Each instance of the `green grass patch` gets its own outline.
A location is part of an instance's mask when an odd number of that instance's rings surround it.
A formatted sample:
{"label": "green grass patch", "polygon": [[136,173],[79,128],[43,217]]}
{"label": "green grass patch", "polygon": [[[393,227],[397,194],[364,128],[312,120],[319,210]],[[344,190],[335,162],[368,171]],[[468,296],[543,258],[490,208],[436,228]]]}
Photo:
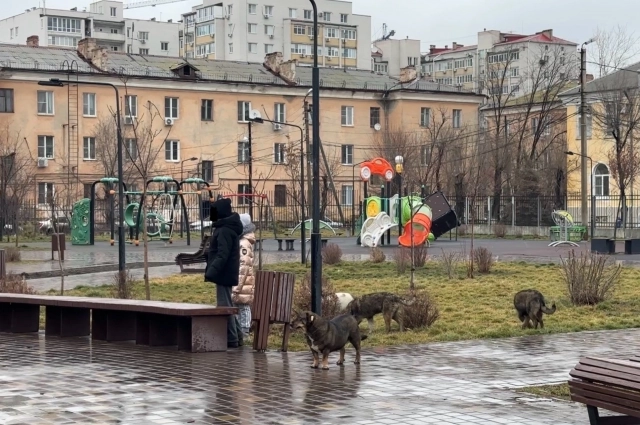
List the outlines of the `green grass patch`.
{"label": "green grass patch", "polygon": [[570,400],[570,390],[567,382],[562,384],[550,385],[535,386],[522,388],[517,390],[519,392],[527,393],[535,395],[540,397],[551,398],[557,398],[565,400]]}

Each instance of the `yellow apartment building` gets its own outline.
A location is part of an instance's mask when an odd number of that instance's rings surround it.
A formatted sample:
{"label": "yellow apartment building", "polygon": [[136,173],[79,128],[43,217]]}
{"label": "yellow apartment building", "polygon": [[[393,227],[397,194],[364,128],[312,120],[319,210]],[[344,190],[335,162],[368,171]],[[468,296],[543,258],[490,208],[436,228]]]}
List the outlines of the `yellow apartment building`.
{"label": "yellow apartment building", "polygon": [[[112,122],[117,107],[113,87],[92,85],[88,83],[111,84],[118,88],[124,141],[127,152],[143,148],[135,140],[145,128],[153,130],[152,147],[159,153],[152,170],[154,175],[168,175],[176,178],[198,176],[225,192],[247,193],[251,161],[255,191],[287,192],[293,183],[286,152],[301,144],[300,128],[282,125],[252,123],[249,155],[249,117],[257,111],[262,118],[298,126],[305,130],[304,101],[310,102],[311,68],[296,67],[296,60],[284,62],[280,53],[268,54],[263,64],[132,55],[108,51],[97,46],[94,39],[83,39],[76,50],[5,45],[0,46],[0,124],[24,142],[24,153],[33,161],[35,178],[32,197],[43,204],[51,192],[72,180],[77,199],[86,194],[88,185],[107,174],[99,153],[116,145],[115,137],[105,139],[101,124]],[[424,131],[421,121],[426,109],[444,109],[457,116],[458,125],[477,125],[478,106],[482,97],[471,93],[419,80],[414,69],[405,69],[400,80],[366,71],[322,68],[320,72],[321,86],[320,135],[327,158],[333,165],[330,171],[344,203],[351,205],[353,165],[371,158],[371,142],[378,134],[391,128],[413,133]],[[59,78],[63,87],[44,86],[37,83]],[[141,182],[130,176],[128,184],[141,189]]]}

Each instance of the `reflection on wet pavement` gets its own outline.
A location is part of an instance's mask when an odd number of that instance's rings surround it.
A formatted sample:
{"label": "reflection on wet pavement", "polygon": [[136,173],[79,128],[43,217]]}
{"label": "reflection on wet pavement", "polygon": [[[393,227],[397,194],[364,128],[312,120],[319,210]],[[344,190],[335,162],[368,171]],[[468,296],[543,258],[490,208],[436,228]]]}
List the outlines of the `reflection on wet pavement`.
{"label": "reflection on wet pavement", "polygon": [[[587,422],[586,409],[581,405],[532,397],[514,392],[513,388],[566,381],[570,368],[585,354],[623,357],[633,355],[640,330],[621,331],[592,332],[483,341],[473,341],[387,348],[365,348],[360,367],[349,362],[354,352],[347,351],[347,363],[343,368],[333,365],[329,371],[311,370],[309,353],[254,353],[248,348],[221,353],[193,354],[128,344],[92,342],[84,338],[64,339],[34,335],[0,334],[0,424],[188,424],[459,424],[482,423],[520,424],[583,424]],[[335,363],[336,353],[330,358]]]}

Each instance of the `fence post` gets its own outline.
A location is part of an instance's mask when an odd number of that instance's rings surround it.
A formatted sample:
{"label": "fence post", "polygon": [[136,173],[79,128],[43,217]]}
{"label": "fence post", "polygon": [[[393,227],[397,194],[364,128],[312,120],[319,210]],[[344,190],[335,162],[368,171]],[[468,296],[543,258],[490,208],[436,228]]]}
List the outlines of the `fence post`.
{"label": "fence post", "polygon": [[515,196],[512,196],[512,228],[516,229],[515,228],[515,222],[516,224],[515,216],[516,212],[515,205]]}
{"label": "fence post", "polygon": [[6,277],[6,252],[4,249],[0,249],[0,279],[4,280]]}
{"label": "fence post", "polygon": [[469,201],[468,196],[465,196],[465,224],[469,225]]}
{"label": "fence post", "polygon": [[488,221],[489,227],[488,232],[491,233],[492,225],[492,209],[491,196],[488,196]]}
{"label": "fence post", "polygon": [[537,220],[538,234],[540,231],[541,211],[541,206],[540,197],[537,197]]}

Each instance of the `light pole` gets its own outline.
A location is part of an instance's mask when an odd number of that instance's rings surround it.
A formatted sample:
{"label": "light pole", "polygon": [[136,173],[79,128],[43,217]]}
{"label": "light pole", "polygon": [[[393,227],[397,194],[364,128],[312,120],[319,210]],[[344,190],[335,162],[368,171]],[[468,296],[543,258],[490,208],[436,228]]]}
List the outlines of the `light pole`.
{"label": "light pole", "polygon": [[361,161],[357,163],[353,164],[352,169],[352,201],[351,199],[352,205],[351,207],[352,211],[351,217],[352,225],[352,236],[356,235],[355,234],[355,226],[356,222],[355,217],[355,167],[362,164],[368,161],[364,160],[366,161]]}
{"label": "light pole", "polygon": [[571,156],[575,155],[580,156],[585,163],[587,158],[590,162],[591,168],[590,178],[591,180],[590,189],[592,212],[591,210],[590,231],[590,235],[593,240],[594,235],[595,227],[594,216],[595,218],[595,200],[593,188],[594,181],[593,176],[594,169],[593,168],[593,162],[591,157],[570,151],[566,151],[565,154]]}
{"label": "light pole", "polygon": [[[197,161],[199,159],[196,157],[192,157],[181,161],[181,173],[180,178],[181,184],[184,180],[183,173],[183,167],[185,162],[193,161]],[[185,225],[189,223],[185,223],[186,216],[185,218],[183,214],[182,215],[181,213],[182,217],[180,229],[180,237],[183,237],[183,229]]]}
{"label": "light pole", "polygon": [[[121,279],[126,268],[124,226],[124,204],[123,159],[120,104],[119,90],[114,84],[101,82],[89,81],[77,81],[73,84],[84,85],[92,85],[97,86],[110,87],[114,89],[116,98],[116,114],[117,136],[117,168],[119,188],[118,193],[118,227],[118,239],[119,237],[118,253],[119,275]],[[38,85],[44,86],[63,87],[65,83],[59,79],[51,79],[47,81],[39,81]]]}
{"label": "light pole", "polygon": [[321,237],[319,228],[320,212],[320,184],[319,180],[320,168],[319,164],[320,160],[320,139],[319,128],[320,124],[319,107],[319,84],[320,80],[319,76],[318,59],[318,15],[317,6],[315,0],[309,0],[312,6],[313,14],[314,39],[313,46],[314,59],[312,73],[312,101],[313,105],[312,112],[313,134],[313,162],[312,166],[313,174],[312,201],[313,199],[312,218],[311,251],[311,272],[312,276],[311,289],[311,311],[321,316],[322,286],[322,269],[321,246]]}
{"label": "light pole", "polygon": [[[248,162],[249,180],[249,194],[253,195],[253,172],[252,149],[252,123],[249,119],[248,124],[248,138],[243,139],[248,143],[248,158],[249,164]],[[252,195],[249,198],[249,215],[253,218],[253,203],[254,201]]]}
{"label": "light pole", "polygon": [[301,152],[300,165],[300,180],[301,200],[300,198],[301,208],[301,263],[306,265],[306,249],[305,208],[304,185],[304,141],[303,128],[294,124],[277,121],[261,118],[254,118],[249,121],[256,123],[262,123],[266,122],[288,126],[298,128],[300,131],[301,136],[300,145]]}
{"label": "light pole", "polygon": [[[0,186],[1,194],[1,202],[2,202],[0,214],[0,242],[4,236],[4,232],[6,225],[7,218],[6,205],[6,191],[8,184],[7,180],[9,179],[8,175],[10,175],[13,167],[16,152],[12,152],[8,154],[1,156],[2,162],[2,170]],[[9,162],[9,172],[7,175],[7,162]],[[14,231],[15,231],[16,226],[15,219],[14,222]],[[7,161],[10,157],[12,161]]]}
{"label": "light pole", "polygon": [[580,132],[581,148],[580,147],[581,164],[581,220],[584,226],[587,220],[587,163],[586,161],[588,152],[587,144],[586,97],[585,93],[586,77],[586,45],[594,41],[593,38],[582,44],[580,51]]}
{"label": "light pole", "polygon": [[399,155],[395,157],[395,161],[396,167],[395,165],[396,172],[398,176],[399,190],[399,207],[397,208],[398,212],[398,226],[399,236],[403,235],[402,234],[402,182],[403,164],[404,160],[403,156]]}

